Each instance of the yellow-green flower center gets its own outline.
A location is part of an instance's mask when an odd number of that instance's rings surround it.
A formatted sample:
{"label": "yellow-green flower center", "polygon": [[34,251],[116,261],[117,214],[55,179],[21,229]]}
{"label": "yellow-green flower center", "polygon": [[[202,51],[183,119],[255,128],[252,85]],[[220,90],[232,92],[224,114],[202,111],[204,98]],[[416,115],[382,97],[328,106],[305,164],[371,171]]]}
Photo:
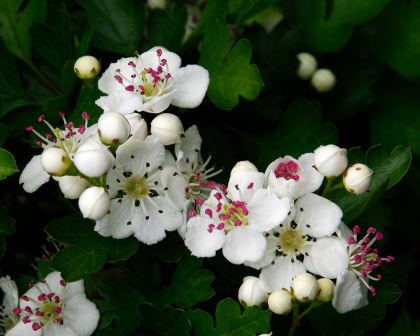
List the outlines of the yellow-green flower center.
{"label": "yellow-green flower center", "polygon": [[123,190],[127,195],[129,197],[133,199],[141,199],[147,196],[149,192],[149,187],[147,179],[143,177],[135,176],[131,176],[126,179],[125,184]]}

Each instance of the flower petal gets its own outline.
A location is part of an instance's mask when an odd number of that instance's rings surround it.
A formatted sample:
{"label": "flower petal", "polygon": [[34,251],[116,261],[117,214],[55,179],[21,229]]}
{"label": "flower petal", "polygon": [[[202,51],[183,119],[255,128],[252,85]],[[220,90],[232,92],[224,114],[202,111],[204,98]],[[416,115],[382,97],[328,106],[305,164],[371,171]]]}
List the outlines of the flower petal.
{"label": "flower petal", "polygon": [[169,70],[171,74],[175,73],[179,68],[181,64],[181,58],[175,53],[169,51],[165,48],[160,46],[156,46],[145,52],[140,55],[139,58],[143,64],[144,68],[149,68],[156,69],[158,65],[159,67],[157,52],[158,49],[161,49],[162,51],[161,59],[166,59]]}
{"label": "flower petal", "polygon": [[228,184],[227,191],[228,189],[228,197],[235,201],[239,200],[247,202],[250,200],[255,191],[259,190],[263,187],[264,179],[264,174],[260,172],[246,171],[238,171],[231,174]]}
{"label": "flower petal", "polygon": [[74,334],[78,336],[88,336],[92,335],[96,328],[98,324],[99,318],[99,312],[95,304],[87,299],[84,295],[77,295],[79,296],[74,296],[65,302],[65,307],[63,311],[63,321],[65,326],[74,331]]}
{"label": "flower petal", "polygon": [[186,200],[186,196],[185,189],[188,185],[186,179],[180,174],[177,171],[174,167],[166,166],[162,171],[160,176],[162,185],[164,189],[165,196],[168,201],[172,206],[174,210],[183,210]]}
{"label": "flower petal", "polygon": [[324,176],[319,173],[314,167],[315,163],[314,158],[314,153],[307,153],[300,156],[298,160],[301,166],[303,171],[301,193],[302,195],[316,191],[321,185],[323,181]]}
{"label": "flower petal", "polygon": [[130,124],[131,132],[130,131],[131,137],[128,139],[131,140],[144,141],[148,134],[148,129],[146,121],[143,119],[139,113],[129,113],[131,114],[126,114],[125,116]]}
{"label": "flower petal", "polygon": [[6,333],[6,336],[39,336],[43,335],[42,330],[40,330],[34,331],[32,328],[32,324],[31,323],[25,324],[21,321],[20,321],[11,329]]}
{"label": "flower petal", "polygon": [[115,112],[123,114],[129,114],[134,112],[143,110],[143,103],[141,97],[137,93],[133,92],[123,91],[125,92],[115,92],[109,95],[100,97],[95,101],[96,105],[97,105],[103,109],[105,113],[108,112]]}
{"label": "flower petal", "polygon": [[4,311],[7,312],[12,312],[13,309],[17,306],[19,302],[19,298],[18,291],[15,281],[11,280],[10,276],[6,276],[1,278],[0,279],[0,287],[4,293],[2,305],[4,306]]}
{"label": "flower petal", "polygon": [[190,163],[197,161],[198,154],[201,149],[202,139],[199,133],[197,126],[193,125],[185,131],[184,136],[181,140],[181,142],[175,144],[175,151],[177,162],[188,159]]}
{"label": "flower petal", "polygon": [[80,335],[75,333],[72,329],[65,325],[60,325],[52,323],[50,323],[41,329],[42,331],[42,335],[45,336],[85,336],[80,334]]}
{"label": "flower petal", "polygon": [[236,228],[235,228],[226,235],[226,240],[223,246],[223,254],[227,260],[234,264],[241,264],[245,262],[258,262],[264,255],[266,245],[266,241],[262,233],[255,231],[251,226],[241,226]]}
{"label": "flower petal", "polygon": [[19,184],[23,184],[23,188],[26,192],[31,193],[35,191],[42,185],[49,181],[50,176],[43,168],[41,162],[41,155],[36,155],[30,160],[22,172],[19,179]]}
{"label": "flower petal", "polygon": [[266,238],[266,242],[267,242],[264,254],[262,258],[256,262],[244,262],[244,265],[251,267],[255,269],[260,269],[266,266],[267,266],[274,260],[276,252],[278,245],[278,238],[270,236]]}
{"label": "flower petal", "polygon": [[323,277],[332,279],[336,278],[346,270],[348,266],[349,260],[345,244],[338,237],[324,237],[313,244],[309,251],[309,257],[305,257],[305,261],[310,257],[309,261],[316,273]]}
{"label": "flower petal", "polygon": [[338,312],[343,314],[349,311],[361,308],[367,304],[367,293],[363,290],[361,282],[358,280],[356,275],[353,272],[347,271],[341,275],[337,278],[334,296],[332,303],[334,307]]}
{"label": "flower petal", "polygon": [[334,203],[323,197],[311,193],[303,196],[295,202],[296,212],[295,221],[302,231],[306,234],[317,238],[329,235],[335,232],[339,225],[340,225],[343,214],[341,209]]}
{"label": "flower petal", "polygon": [[188,65],[188,66],[181,68],[176,72],[174,73],[173,78],[174,82],[172,87],[176,92],[174,96],[172,104],[175,106],[183,108],[194,108],[201,104],[206,94],[209,83],[209,74],[206,69],[198,65]]}
{"label": "flower petal", "polygon": [[268,292],[273,292],[277,290],[284,289],[290,289],[292,280],[294,276],[307,272],[304,266],[299,260],[294,260],[293,264],[290,257],[278,257],[273,265],[270,265],[262,269],[259,278],[260,278],[262,287]]}
{"label": "flower petal", "polygon": [[271,189],[264,189],[260,188],[252,196],[248,204],[249,216],[248,214],[249,225],[259,232],[266,232],[274,228],[285,220],[290,210],[290,204],[294,202],[290,199],[285,197],[280,199]]}
{"label": "flower petal", "polygon": [[176,92],[172,90],[162,95],[158,96],[153,96],[149,101],[145,102],[140,111],[143,111],[151,113],[160,113],[167,109],[172,102],[173,98]]}
{"label": "flower petal", "polygon": [[211,232],[208,231],[208,226],[214,222],[210,219],[203,216],[197,216],[190,219],[187,224],[187,230],[185,240],[185,244],[191,252],[191,254],[197,257],[211,257],[215,256],[217,250],[219,250],[223,245],[225,241],[225,234],[223,230],[219,230],[215,229]]}
{"label": "flower petal", "polygon": [[104,72],[101,77],[98,81],[98,89],[107,94],[112,94],[115,92],[124,90],[124,86],[117,82],[118,81],[114,78],[117,68],[125,77],[129,77],[132,73],[132,68],[128,64],[129,62],[133,62],[137,63],[137,58],[134,57],[122,58],[116,62],[111,64]]}

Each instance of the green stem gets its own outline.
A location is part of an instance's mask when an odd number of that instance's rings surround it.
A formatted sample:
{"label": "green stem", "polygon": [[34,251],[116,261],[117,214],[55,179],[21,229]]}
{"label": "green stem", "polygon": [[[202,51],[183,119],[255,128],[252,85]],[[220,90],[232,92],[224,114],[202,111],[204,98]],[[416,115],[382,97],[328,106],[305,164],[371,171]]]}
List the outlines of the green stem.
{"label": "green stem", "polygon": [[295,304],[293,307],[293,319],[292,324],[289,331],[288,336],[293,336],[301,320],[313,309],[321,305],[322,303],[318,301],[313,301],[310,306],[306,309],[300,314],[299,313],[299,304]]}

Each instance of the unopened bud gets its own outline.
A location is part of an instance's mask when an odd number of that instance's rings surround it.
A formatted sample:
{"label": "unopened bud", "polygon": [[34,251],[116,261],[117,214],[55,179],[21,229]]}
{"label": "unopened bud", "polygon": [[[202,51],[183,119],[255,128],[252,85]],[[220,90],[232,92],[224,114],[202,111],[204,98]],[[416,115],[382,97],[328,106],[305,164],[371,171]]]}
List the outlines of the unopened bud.
{"label": "unopened bud", "polygon": [[77,76],[81,79],[92,79],[96,77],[100,71],[101,67],[100,63],[96,58],[92,56],[87,55],[81,57],[77,59],[74,65],[74,71]]}
{"label": "unopened bud", "polygon": [[258,172],[258,170],[256,166],[252,163],[249,161],[240,161],[235,164],[231,171],[231,175],[233,175],[233,174],[241,171],[250,172]]}
{"label": "unopened bud", "polygon": [[314,152],[314,159],[316,168],[320,174],[329,177],[335,177],[340,175],[344,172],[347,167],[348,163],[347,154],[347,150],[332,144],[324,146],[318,147]]}
{"label": "unopened bud", "polygon": [[90,185],[89,182],[82,178],[78,176],[62,176],[55,179],[58,181],[59,187],[63,194],[65,198],[72,199],[78,199],[83,191]]}
{"label": "unopened bud", "polygon": [[334,293],[335,287],[334,282],[329,279],[325,278],[322,278],[317,280],[318,285],[320,290],[319,291],[318,295],[316,298],[320,301],[324,302],[328,302],[332,300]]}
{"label": "unopened bud", "polygon": [[312,84],[316,91],[321,92],[326,92],[332,90],[335,85],[336,81],[336,80],[335,76],[331,70],[327,69],[318,69],[313,75],[311,81]]}
{"label": "unopened bud", "polygon": [[308,273],[302,273],[293,278],[292,282],[292,286],[293,292],[296,299],[302,302],[308,302],[314,300],[317,295],[319,291],[319,287],[316,278],[312,275]]}
{"label": "unopened bud", "polygon": [[166,5],[166,0],[147,0],[147,4],[149,8],[154,9],[158,8],[159,9],[165,9]]}
{"label": "unopened bud", "polygon": [[297,72],[298,77],[304,80],[308,79],[313,75],[317,68],[317,61],[315,57],[311,54],[310,53],[302,52],[297,55],[297,57],[299,61],[299,66]]}
{"label": "unopened bud", "polygon": [[239,301],[245,306],[249,306],[260,305],[267,302],[268,295],[266,291],[262,287],[258,278],[252,276],[248,276],[243,279],[243,282],[239,289],[238,296]]}
{"label": "unopened bud", "polygon": [[72,161],[64,150],[60,148],[55,147],[51,147],[44,150],[41,157],[41,163],[44,170],[48,173],[55,176],[63,176],[71,165]]}
{"label": "unopened bud", "polygon": [[110,198],[108,194],[103,187],[93,187],[87,189],[81,194],[78,202],[80,210],[84,218],[88,218],[94,220],[99,220],[103,218],[108,212],[110,208]]}
{"label": "unopened bud", "polygon": [[99,136],[102,142],[106,145],[119,145],[125,142],[128,138],[130,134],[131,128],[129,123],[125,116],[119,113],[112,112],[102,114],[98,121],[98,130]]}
{"label": "unopened bud", "polygon": [[357,163],[349,167],[345,173],[343,178],[343,182],[346,189],[350,192],[358,195],[363,193],[367,191],[371,184],[373,172],[369,167],[361,163]]}
{"label": "unopened bud", "polygon": [[86,176],[95,178],[103,176],[109,170],[113,163],[114,158],[105,146],[95,139],[90,139],[80,147],[76,153],[74,158],[74,162],[79,172]]}
{"label": "unopened bud", "polygon": [[164,113],[157,116],[152,120],[151,125],[151,134],[157,136],[160,140],[163,145],[169,145],[179,143],[181,135],[183,132],[183,126],[181,121],[176,115],[169,113]]}
{"label": "unopened bud", "polygon": [[291,311],[292,307],[292,298],[289,292],[283,289],[272,292],[269,296],[268,299],[268,306],[271,311],[276,314],[285,315],[289,313]]}

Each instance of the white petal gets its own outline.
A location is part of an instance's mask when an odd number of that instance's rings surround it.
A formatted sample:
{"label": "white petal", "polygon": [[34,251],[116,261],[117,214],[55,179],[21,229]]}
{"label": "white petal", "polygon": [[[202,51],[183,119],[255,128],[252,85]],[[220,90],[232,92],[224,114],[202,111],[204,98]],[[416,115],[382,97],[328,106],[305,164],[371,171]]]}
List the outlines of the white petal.
{"label": "white petal", "polygon": [[209,83],[209,74],[206,69],[198,65],[188,65],[188,66],[181,68],[174,74],[173,79],[174,79],[173,88],[176,92],[174,96],[172,104],[175,106],[183,108],[194,108],[201,104],[206,94]]}
{"label": "white petal", "polygon": [[302,168],[303,173],[302,180],[302,184],[303,182],[301,193],[304,194],[313,192],[319,189],[323,181],[324,177],[313,167],[315,164],[314,157],[314,153],[307,153],[300,156],[298,160]]}
{"label": "white petal", "polygon": [[241,264],[245,262],[258,262],[264,255],[266,245],[266,241],[262,233],[256,231],[249,226],[242,226],[235,228],[226,235],[226,240],[223,246],[223,254],[232,264]]}
{"label": "white petal", "polygon": [[199,133],[197,126],[193,125],[185,131],[183,139],[181,137],[181,142],[175,144],[175,152],[177,161],[184,160],[188,159],[189,162],[194,162],[197,160],[198,154],[201,149],[202,139]]}
{"label": "white petal", "polygon": [[258,189],[252,196],[248,204],[249,213],[248,218],[250,226],[256,230],[262,232],[266,232],[274,228],[285,220],[290,210],[291,199],[285,198],[280,199],[271,189]]}
{"label": "white petal", "polygon": [[162,185],[168,191],[164,191],[166,197],[168,201],[173,207],[174,210],[183,210],[186,200],[186,196],[185,189],[188,184],[184,177],[180,174],[177,171],[174,167],[164,167],[160,176]]}
{"label": "white petal", "polygon": [[116,92],[111,94],[107,96],[102,96],[94,102],[106,112],[117,112],[123,114],[129,114],[135,111],[143,111],[143,103],[141,98],[138,94],[134,92],[125,91],[123,92]]}
{"label": "white petal", "polygon": [[281,161],[293,161],[299,164],[299,168],[298,172],[301,174],[302,168],[300,167],[300,163],[290,156],[285,156],[284,158],[280,158],[272,162],[267,168],[265,174],[265,184],[272,187],[276,194],[280,197],[289,197],[295,199],[301,196],[301,186],[300,182],[292,179],[286,179],[282,177],[277,178],[274,173],[275,169]]}
{"label": "white petal", "polygon": [[98,324],[99,318],[99,312],[95,304],[87,299],[84,295],[76,296],[65,302],[65,307],[63,311],[63,319],[64,325],[74,331],[74,334],[78,336],[88,336],[92,335],[96,328]]}
{"label": "white petal", "polygon": [[94,230],[104,237],[108,237],[110,236],[117,239],[120,239],[128,237],[134,233],[132,224],[133,220],[133,201],[125,197],[121,199],[112,199],[111,204],[110,213],[100,220],[96,221],[96,224]]}
{"label": "white petal", "polygon": [[256,262],[244,262],[244,265],[251,267],[255,269],[260,269],[266,266],[267,266],[274,260],[276,251],[278,246],[278,238],[276,238],[271,236],[266,238],[266,243],[267,241],[266,248],[264,254],[262,258]]}
{"label": "white petal", "polygon": [[145,52],[140,55],[139,58],[143,64],[144,68],[151,68],[156,69],[159,64],[158,61],[157,52],[156,54],[157,49],[161,49],[162,51],[161,59],[166,59],[169,70],[171,74],[176,72],[179,68],[181,64],[181,58],[175,53],[169,51],[165,48],[160,46],[156,46]]}
{"label": "white petal", "polygon": [[160,113],[167,109],[172,102],[173,98],[175,94],[175,91],[169,91],[169,92],[162,94],[164,95],[157,96],[153,96],[149,101],[145,102],[140,111],[143,111],[151,113]]}
{"label": "white petal", "polygon": [[313,244],[309,252],[309,257],[305,257],[305,259],[310,258],[310,262],[317,273],[323,277],[332,279],[336,278],[346,270],[348,266],[349,260],[345,244],[338,237],[324,237]]}
{"label": "white petal", "polygon": [[148,134],[148,129],[146,121],[143,119],[139,113],[131,113],[125,115],[130,125],[131,130],[131,134],[132,136],[128,139],[130,140],[144,141]]}
{"label": "white petal", "polygon": [[124,91],[124,86],[117,82],[114,77],[117,69],[126,77],[130,77],[132,73],[132,68],[127,64],[131,61],[137,63],[137,58],[133,57],[128,58],[121,58],[116,62],[111,64],[104,72],[101,77],[98,81],[98,88],[103,92],[109,94],[119,91]]}
{"label": "white petal", "polygon": [[28,163],[22,172],[19,179],[19,184],[23,184],[23,188],[26,192],[31,193],[35,191],[42,185],[49,181],[50,176],[43,168],[41,162],[41,155],[37,155],[32,158]]}
{"label": "white petal", "polygon": [[282,289],[290,289],[292,280],[294,276],[307,272],[304,266],[300,261],[296,260],[292,263],[291,261],[291,257],[280,257],[276,259],[276,260],[274,265],[270,265],[262,269],[259,277],[261,281],[261,284],[266,291],[271,292]]}
{"label": "white petal", "polygon": [[82,280],[78,280],[80,281],[71,282],[67,283],[64,289],[64,295],[63,293],[64,299],[66,301],[70,299],[75,296],[84,295],[85,295],[84,281]]}
{"label": "white petal", "polygon": [[239,171],[232,174],[229,180],[227,189],[229,198],[233,200],[239,200],[247,202],[250,200],[255,191],[262,188],[264,183],[264,174],[259,172],[245,171]]}
{"label": "white petal", "polygon": [[349,271],[347,271],[341,275],[337,278],[334,296],[332,303],[334,307],[338,312],[343,314],[349,311],[357,309],[362,307],[367,304],[367,295],[366,291],[363,291],[362,285],[355,274]]}
{"label": "white petal", "polygon": [[211,257],[215,256],[217,250],[219,250],[223,245],[225,241],[225,234],[223,230],[214,229],[211,233],[207,231],[209,225],[213,223],[213,221],[207,217],[201,216],[197,216],[190,219],[187,224],[187,230],[186,234],[185,243],[188,248],[191,252],[191,254],[197,257]]}
{"label": "white petal", "polygon": [[219,202],[223,204],[222,205],[222,206],[227,203],[227,202],[226,198],[222,197],[223,198],[219,201],[218,200],[215,196],[215,194],[221,193],[220,192],[216,190],[212,190],[209,197],[208,198],[203,204],[201,207],[200,212],[201,215],[207,217],[206,211],[207,209],[211,209],[213,213],[213,217],[216,213],[216,209]]}
{"label": "white petal", "polygon": [[340,238],[347,241],[347,239],[349,236],[353,236],[353,233],[347,225],[343,222],[341,222],[336,232],[339,238]]}
{"label": "white petal", "polygon": [[42,330],[34,331],[33,330],[31,326],[32,325],[31,323],[25,324],[21,321],[18,323],[11,329],[6,333],[6,336],[43,336],[42,334]]}
{"label": "white petal", "polygon": [[18,290],[15,281],[11,280],[10,276],[8,276],[0,278],[0,287],[2,290],[4,294],[2,305],[4,305],[5,306],[4,311],[10,313],[16,307],[17,307],[19,300]]}
{"label": "white petal", "polygon": [[296,212],[295,221],[300,228],[304,233],[317,238],[333,234],[340,224],[343,214],[341,209],[334,203],[323,197],[311,193],[303,196],[295,202]]}
{"label": "white petal", "polygon": [[58,325],[52,323],[42,328],[42,336],[84,336],[82,335],[75,334],[73,330],[65,325]]}

